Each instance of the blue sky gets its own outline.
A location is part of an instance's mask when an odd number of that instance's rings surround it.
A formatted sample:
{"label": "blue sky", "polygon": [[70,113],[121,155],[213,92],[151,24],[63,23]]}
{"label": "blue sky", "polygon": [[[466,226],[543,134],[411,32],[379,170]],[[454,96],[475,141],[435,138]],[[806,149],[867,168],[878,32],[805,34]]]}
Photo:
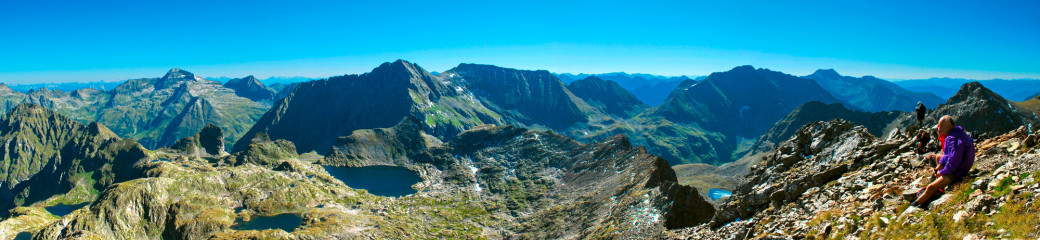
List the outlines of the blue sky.
{"label": "blue sky", "polygon": [[116,80],[161,76],[168,68],[179,67],[204,76],[298,76],[319,77],[366,72],[382,62],[405,58],[431,71],[443,71],[462,63],[483,63],[523,69],[545,69],[555,72],[596,73],[620,71],[672,75],[703,75],[747,64],[804,76],[819,68],[833,68],[844,75],[872,75],[884,78],[958,77],[969,78],[1040,78],[1040,1],[797,1],[493,1],[249,1],[79,1],[71,2],[0,0],[0,82],[17,83]]}

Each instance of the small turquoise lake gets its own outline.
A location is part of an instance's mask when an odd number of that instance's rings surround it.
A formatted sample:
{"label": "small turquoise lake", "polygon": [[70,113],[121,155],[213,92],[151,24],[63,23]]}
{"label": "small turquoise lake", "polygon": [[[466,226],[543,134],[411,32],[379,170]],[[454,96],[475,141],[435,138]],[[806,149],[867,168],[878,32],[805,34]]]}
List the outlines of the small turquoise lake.
{"label": "small turquoise lake", "polygon": [[708,194],[709,198],[713,201],[717,200],[721,198],[731,196],[732,192],[730,191],[714,188],[710,189],[709,188]]}

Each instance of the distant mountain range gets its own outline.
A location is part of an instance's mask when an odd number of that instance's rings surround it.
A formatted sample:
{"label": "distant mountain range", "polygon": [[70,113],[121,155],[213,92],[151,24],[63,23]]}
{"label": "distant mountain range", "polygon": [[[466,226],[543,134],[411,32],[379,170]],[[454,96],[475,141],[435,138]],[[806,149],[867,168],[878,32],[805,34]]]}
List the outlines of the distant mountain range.
{"label": "distant mountain range", "polygon": [[[131,238],[197,239],[482,238],[528,239],[587,238],[658,238],[703,239],[783,236],[792,238],[849,236],[856,224],[883,232],[886,226],[934,223],[914,220],[929,212],[903,214],[905,203],[934,171],[917,153],[919,124],[911,110],[919,101],[929,106],[922,126],[933,126],[942,115],[951,115],[976,141],[978,163],[964,181],[935,206],[953,206],[961,217],[996,218],[1028,214],[990,210],[1000,206],[1036,206],[1030,192],[1040,192],[1036,174],[1040,96],[1014,102],[977,81],[964,83],[946,100],[931,92],[916,92],[872,76],[849,77],[828,68],[803,77],[763,68],[740,66],[695,80],[624,74],[580,76],[468,63],[434,74],[411,62],[400,60],[380,64],[367,73],[337,76],[304,82],[265,84],[254,76],[214,81],[175,67],[159,78],[130,79],[108,90],[83,88],[67,91],[41,87],[22,93],[0,83],[0,203],[0,239]],[[385,196],[353,183],[330,169],[359,167],[392,168],[418,178],[405,184],[412,194]],[[283,228],[244,230],[244,222],[285,217],[296,221]],[[640,81],[653,83],[636,87],[665,97],[651,106],[629,88]],[[703,195],[726,190],[733,194],[708,201]],[[1018,228],[1033,231],[1036,225],[1028,221]],[[993,220],[994,228],[1013,224]],[[1020,93],[1037,90],[1022,84]],[[841,225],[815,224],[818,219]]]}
{"label": "distant mountain range", "polygon": [[931,109],[945,101],[941,98],[928,92],[915,92],[904,89],[893,83],[870,76],[858,78],[840,75],[832,69],[822,69],[804,77],[814,80],[831,93],[840,98],[844,99],[849,103],[849,107],[861,109],[873,112],[886,111],[910,111],[917,107],[917,102],[920,102]]}
{"label": "distant mountain range", "polygon": [[218,82],[206,79],[189,72],[174,68],[159,78],[145,78],[128,80],[107,91],[90,88],[79,89],[68,92],[43,88],[30,90],[26,93],[17,92],[0,83],[0,110],[5,112],[20,103],[34,103],[51,109],[84,123],[97,122],[104,124],[119,136],[136,140],[146,147],[153,148],[169,146],[179,139],[194,134],[207,124],[215,124],[225,129],[227,142],[233,142],[247,130],[271,104],[271,100],[258,102],[236,95],[236,91],[223,86]]}
{"label": "distant mountain range", "polygon": [[90,88],[101,90],[110,90],[123,83],[125,81],[118,81],[114,82],[91,82],[83,83],[79,82],[65,83],[48,83],[26,84],[11,84],[6,86],[18,92],[26,93],[32,90],[37,89],[45,88],[53,90],[59,90],[69,92],[79,89]]}
{"label": "distant mountain range", "polygon": [[956,78],[930,78],[928,79],[918,79],[891,81],[895,84],[912,91],[927,92],[933,93],[939,97],[945,99],[952,97],[962,85],[971,82],[978,82],[990,89],[994,92],[1012,101],[1024,101],[1036,96],[1040,91],[1040,79],[1013,79],[1009,80],[1001,79],[979,80]]}
{"label": "distant mountain range", "polygon": [[[280,76],[273,76],[266,78],[262,79],[258,79],[258,81],[266,85],[283,84],[290,84],[294,83],[305,82],[315,80],[314,78],[295,76],[296,77]],[[209,79],[223,83],[225,83],[236,78],[224,76],[220,77],[211,77],[207,79]]]}
{"label": "distant mountain range", "polygon": [[614,82],[634,95],[642,102],[651,106],[655,106],[663,102],[670,92],[674,89],[682,82],[689,79],[702,79],[705,77],[692,77],[682,76],[674,77],[646,74],[632,74],[621,72],[612,72],[614,73],[591,74],[579,74],[561,73],[555,74],[565,83],[571,83],[592,76],[605,80],[609,80]]}

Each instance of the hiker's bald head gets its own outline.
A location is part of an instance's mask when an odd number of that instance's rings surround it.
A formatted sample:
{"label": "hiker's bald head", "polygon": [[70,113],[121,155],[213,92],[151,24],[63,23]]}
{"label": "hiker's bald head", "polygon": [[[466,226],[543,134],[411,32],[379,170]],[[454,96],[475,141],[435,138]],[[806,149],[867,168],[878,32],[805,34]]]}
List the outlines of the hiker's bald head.
{"label": "hiker's bald head", "polygon": [[948,134],[950,130],[954,127],[954,122],[952,117],[948,115],[943,115],[939,120],[938,127],[938,131],[943,134]]}

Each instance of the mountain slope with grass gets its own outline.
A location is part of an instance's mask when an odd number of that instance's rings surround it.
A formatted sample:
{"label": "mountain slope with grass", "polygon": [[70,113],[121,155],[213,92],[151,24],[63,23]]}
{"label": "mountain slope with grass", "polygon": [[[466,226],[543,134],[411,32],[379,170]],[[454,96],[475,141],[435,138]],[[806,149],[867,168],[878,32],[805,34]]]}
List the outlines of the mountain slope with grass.
{"label": "mountain slope with grass", "polygon": [[[0,148],[0,190],[0,211],[6,215],[7,211],[15,207],[55,202],[73,204],[90,201],[100,191],[112,184],[137,177],[139,172],[131,166],[138,161],[148,158],[147,151],[133,140],[122,139],[103,125],[97,123],[83,124],[36,104],[20,104],[10,111],[0,122],[0,142],[5,143],[5,147]],[[64,194],[73,190],[78,194],[58,199],[51,199],[52,196]]]}

